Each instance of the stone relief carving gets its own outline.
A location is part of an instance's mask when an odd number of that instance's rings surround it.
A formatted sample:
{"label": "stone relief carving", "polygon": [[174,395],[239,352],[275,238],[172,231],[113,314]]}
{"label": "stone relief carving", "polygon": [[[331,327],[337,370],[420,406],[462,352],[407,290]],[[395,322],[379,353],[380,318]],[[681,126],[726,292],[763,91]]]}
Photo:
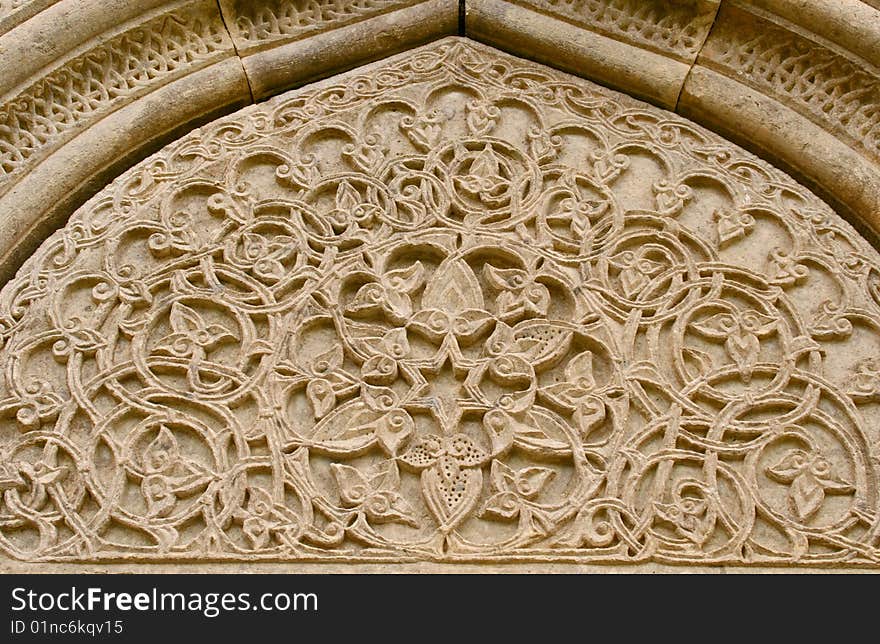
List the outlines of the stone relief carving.
{"label": "stone relief carving", "polygon": [[319,86],[286,94],[194,132],[130,170],[74,214],[1,292],[0,550],[27,561],[202,560],[669,562],[699,564],[878,564],[878,405],[880,395],[880,256],[815,196],[773,168],[680,117],[559,72],[452,37]]}
{"label": "stone relief carving", "polygon": [[279,38],[303,37],[312,33],[332,27],[337,27],[359,20],[383,14],[388,11],[416,4],[422,0],[331,0],[323,2],[314,2],[303,0],[271,0],[267,2],[255,3],[244,0],[235,0],[229,6],[228,13],[235,18],[235,23],[239,37],[248,42],[264,41]]}
{"label": "stone relief carving", "polygon": [[93,49],[67,62],[38,80],[28,88],[11,96],[0,107],[0,186],[19,170],[28,167],[30,159],[52,146],[64,134],[97,113],[110,111],[115,105],[148,88],[164,77],[173,76],[181,67],[190,71],[214,59],[218,51],[228,48],[228,37],[218,17],[203,7],[197,6],[181,11],[161,15],[113,38]]}
{"label": "stone relief carving", "polygon": [[686,2],[670,0],[517,0],[521,4],[531,7],[555,17],[563,18],[584,27],[652,49],[662,50],[686,61],[692,61],[698,52],[711,26],[719,3],[714,0],[697,0]]}
{"label": "stone relief carving", "polygon": [[850,140],[865,153],[875,158],[880,157],[880,79],[876,71],[861,61],[853,60],[800,34],[795,27],[783,27],[738,8],[725,8],[723,19],[718,21],[718,29],[702,54],[704,62],[710,67],[728,70],[738,79],[777,97],[815,122]]}

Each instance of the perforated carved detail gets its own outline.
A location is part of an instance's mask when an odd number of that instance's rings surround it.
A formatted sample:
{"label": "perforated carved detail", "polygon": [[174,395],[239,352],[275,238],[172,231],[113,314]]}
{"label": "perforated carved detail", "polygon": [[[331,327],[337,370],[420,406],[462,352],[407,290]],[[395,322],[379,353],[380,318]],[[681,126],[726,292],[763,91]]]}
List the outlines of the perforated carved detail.
{"label": "perforated carved detail", "polygon": [[194,132],[122,176],[75,214],[66,228],[53,235],[0,295],[3,332],[0,443],[0,549],[24,560],[118,560],[575,561],[877,564],[877,404],[880,399],[880,257],[820,201],[779,172],[677,116],[551,70],[457,39],[448,39],[338,80],[285,95]]}

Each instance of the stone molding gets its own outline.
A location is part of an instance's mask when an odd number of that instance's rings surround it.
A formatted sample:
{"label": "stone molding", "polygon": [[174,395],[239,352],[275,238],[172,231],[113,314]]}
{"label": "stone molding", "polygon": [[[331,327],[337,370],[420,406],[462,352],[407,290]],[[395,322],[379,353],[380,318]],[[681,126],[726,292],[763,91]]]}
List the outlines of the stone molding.
{"label": "stone molding", "polygon": [[880,561],[880,436],[876,421],[880,396],[880,255],[822,201],[775,168],[686,119],[606,88],[464,38],[451,37],[253,105],[192,131],[116,178],[43,243],[0,294],[0,489],[0,553],[26,563],[194,562],[453,563],[574,565],[876,567]]}
{"label": "stone molding", "polygon": [[[469,0],[461,5],[455,0],[338,0],[314,3],[289,0],[151,0],[135,3],[119,0],[1,0],[0,5],[0,160],[0,208],[8,215],[0,239],[0,279],[8,280],[44,237],[63,223],[73,209],[125,168],[189,128],[246,104],[292,87],[456,32],[612,87],[680,113],[719,132],[779,166],[810,187],[875,243],[880,229],[880,173],[877,148],[880,16],[876,2],[807,0],[581,0],[572,3],[553,0]],[[181,48],[167,50],[151,39],[175,36],[182,37]],[[125,139],[126,146],[107,145],[104,130]],[[166,106],[158,116],[138,107],[152,102]],[[787,72],[767,75],[766,64]],[[747,136],[743,134],[743,122],[752,124]]]}
{"label": "stone molding", "polygon": [[[0,281],[7,282],[45,240],[94,194],[159,147],[222,115],[285,91],[456,33],[616,89],[678,113],[744,147],[806,185],[877,247],[880,236],[880,4],[875,0],[499,0],[322,0],[310,3],[299,0],[0,0],[0,236]],[[840,331],[846,316],[831,306],[826,323]],[[779,267],[797,268],[783,257],[778,258]]]}

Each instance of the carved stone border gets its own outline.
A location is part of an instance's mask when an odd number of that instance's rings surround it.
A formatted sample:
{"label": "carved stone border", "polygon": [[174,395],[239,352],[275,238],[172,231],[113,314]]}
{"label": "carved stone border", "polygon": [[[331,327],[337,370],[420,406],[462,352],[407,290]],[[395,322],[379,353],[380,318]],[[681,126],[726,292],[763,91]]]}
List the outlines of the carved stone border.
{"label": "carved stone border", "polygon": [[185,0],[0,0],[0,213],[0,282],[6,282],[47,236],[60,227],[79,205],[127,168],[187,130],[281,90],[411,48],[458,30],[458,0],[356,0],[332,3],[331,10],[324,11],[321,4],[276,0],[243,1]]}
{"label": "carved stone border", "polygon": [[618,89],[680,113],[715,130],[780,167],[818,193],[876,245],[880,234],[880,8],[877,0],[470,0],[340,0],[313,4],[283,0],[0,0],[0,212],[4,212],[0,240],[0,282],[8,280],[32,251],[84,201],[124,169],[188,129],[261,98],[456,32]]}
{"label": "carved stone border", "polygon": [[[720,133],[777,165],[822,196],[876,245],[880,232],[880,2],[875,0],[696,0],[692,3],[667,0],[583,0],[554,7],[552,0],[467,0],[462,15],[455,0],[353,0],[359,10],[317,19],[309,29],[295,29],[281,19],[286,0],[140,0],[0,0],[0,213],[0,280],[7,281],[35,248],[83,202],[116,175],[184,131],[258,99],[458,31],[518,55],[529,57],[640,97],[684,115]],[[3,571],[41,571],[40,566],[2,564]],[[663,30],[686,29],[689,37],[676,39]],[[150,46],[172,40],[177,37],[175,48]],[[113,565],[94,567],[94,571],[115,569]]]}

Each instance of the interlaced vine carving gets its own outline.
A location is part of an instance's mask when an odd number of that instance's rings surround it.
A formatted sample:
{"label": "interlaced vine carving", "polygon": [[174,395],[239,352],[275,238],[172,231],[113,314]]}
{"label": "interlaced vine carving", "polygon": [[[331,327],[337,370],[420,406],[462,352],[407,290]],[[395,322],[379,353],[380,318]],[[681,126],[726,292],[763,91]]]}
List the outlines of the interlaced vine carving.
{"label": "interlaced vine carving", "polygon": [[287,94],[196,131],[129,171],[77,212],[65,228],[51,237],[0,294],[3,380],[0,392],[0,549],[25,560],[607,561],[697,563],[878,563],[877,414],[880,397],[880,257],[813,195],[767,165],[677,116],[566,75],[457,39],[448,39],[330,83]]}

